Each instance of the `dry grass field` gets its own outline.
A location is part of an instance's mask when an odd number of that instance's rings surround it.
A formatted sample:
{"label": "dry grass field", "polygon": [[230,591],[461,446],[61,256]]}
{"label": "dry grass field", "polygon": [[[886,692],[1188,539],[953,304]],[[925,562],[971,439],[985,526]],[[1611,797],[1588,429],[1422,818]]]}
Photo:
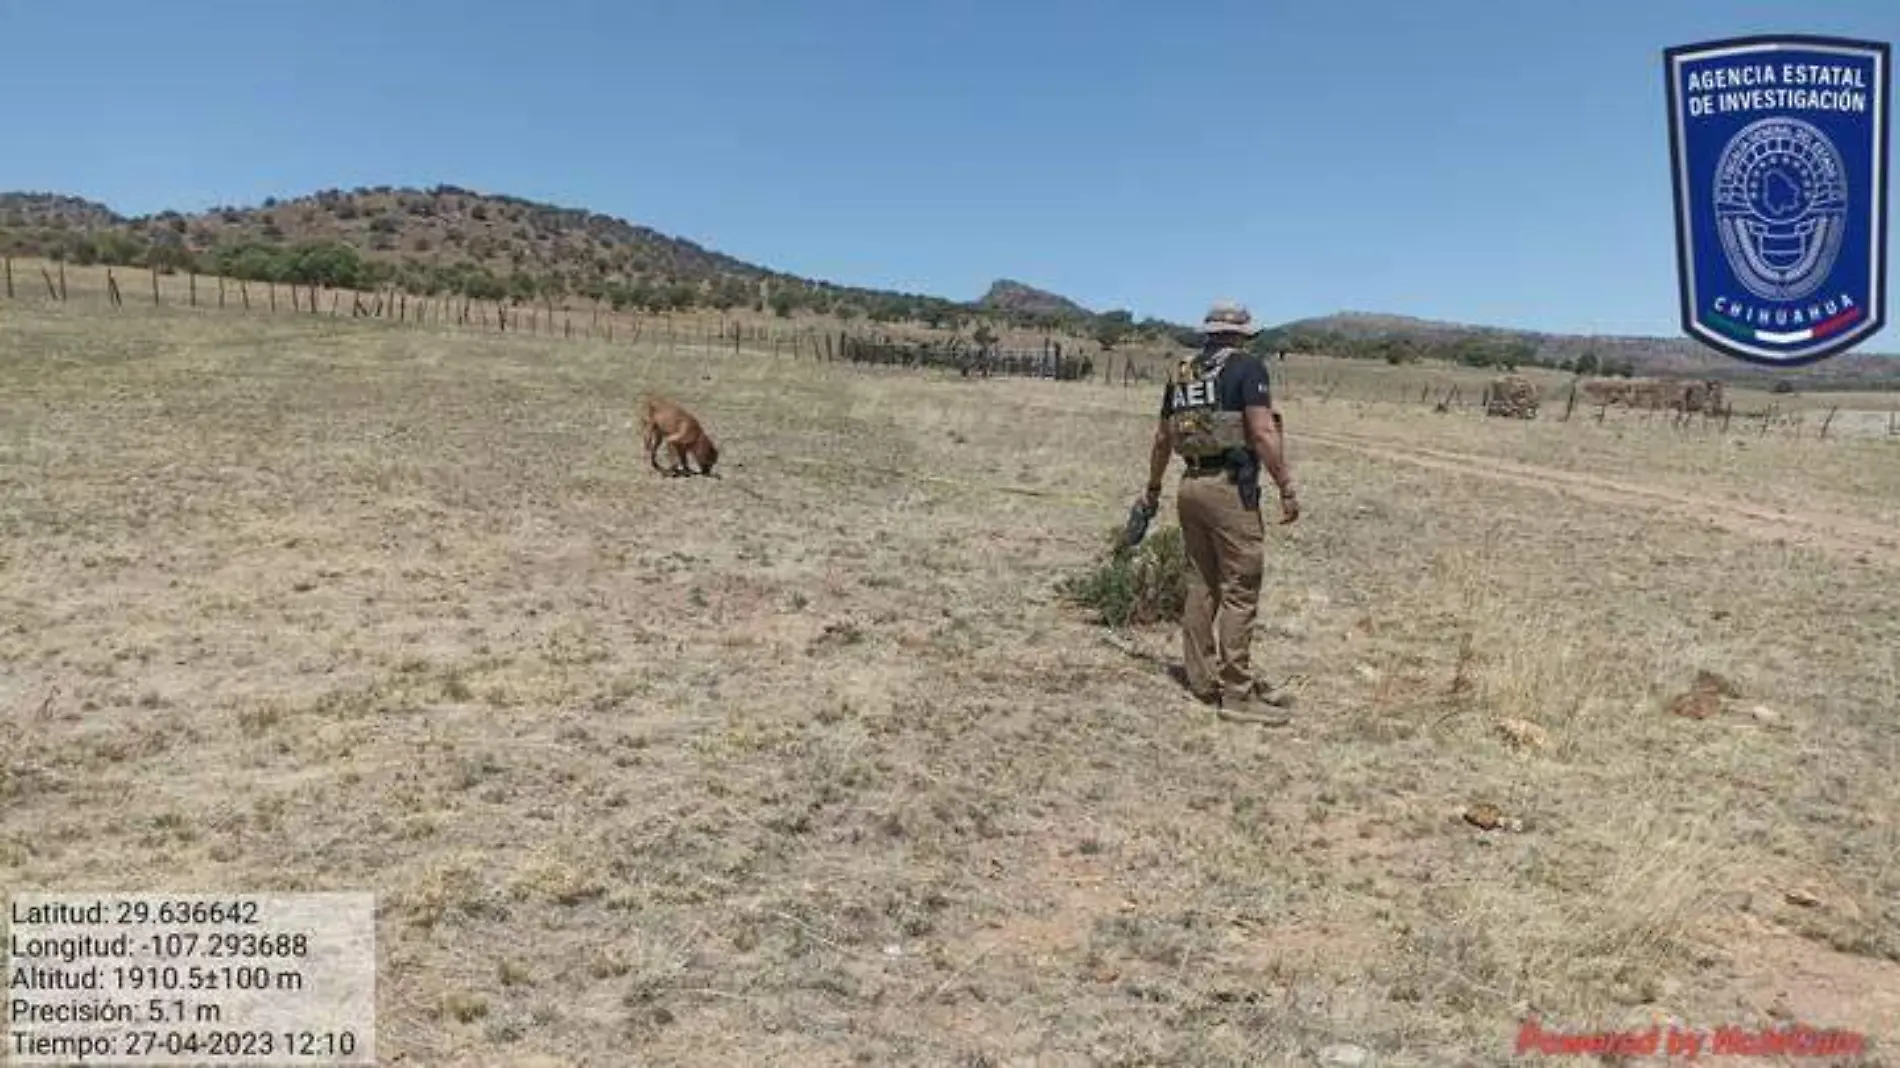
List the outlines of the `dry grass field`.
{"label": "dry grass field", "polygon": [[[1155,397],[1146,388],[948,376],[379,323],[18,302],[0,312],[0,889],[373,890],[379,895],[379,1045],[385,1064],[1486,1065],[1510,1063],[1525,1019],[1551,1030],[1803,1025],[1864,1034],[1867,1066],[1900,1058],[1900,441],[1705,434],[1629,419],[1511,422],[1341,390],[1325,401],[1298,370],[1285,415],[1307,516],[1271,531],[1256,660],[1299,681],[1301,724],[1281,731],[1231,727],[1185,699],[1165,668],[1178,648],[1169,625],[1112,635],[1060,591],[1097,564],[1142,477]],[[668,390],[701,413],[726,453],[724,479],[662,479],[648,467],[630,420],[648,388]],[[1729,684],[1680,701],[1705,671]]]}

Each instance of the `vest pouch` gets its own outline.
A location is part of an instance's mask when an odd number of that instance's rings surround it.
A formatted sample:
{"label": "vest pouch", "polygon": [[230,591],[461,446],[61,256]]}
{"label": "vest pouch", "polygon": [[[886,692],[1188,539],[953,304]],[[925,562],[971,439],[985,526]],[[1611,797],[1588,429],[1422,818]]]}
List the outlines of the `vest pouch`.
{"label": "vest pouch", "polygon": [[1194,409],[1175,413],[1170,420],[1177,453],[1186,459],[1203,460],[1223,455],[1245,446],[1240,413],[1207,409]]}

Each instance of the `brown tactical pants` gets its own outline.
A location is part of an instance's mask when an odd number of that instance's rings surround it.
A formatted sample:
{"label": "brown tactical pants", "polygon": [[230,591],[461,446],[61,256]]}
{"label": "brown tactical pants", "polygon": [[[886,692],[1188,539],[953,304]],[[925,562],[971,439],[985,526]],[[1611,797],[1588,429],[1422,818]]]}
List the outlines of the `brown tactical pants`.
{"label": "brown tactical pants", "polygon": [[1181,481],[1177,497],[1180,525],[1189,566],[1183,625],[1185,671],[1188,687],[1198,697],[1209,700],[1219,697],[1232,701],[1253,693],[1250,647],[1264,571],[1264,524],[1260,511],[1244,508],[1237,488],[1222,471],[1206,474],[1190,473]]}

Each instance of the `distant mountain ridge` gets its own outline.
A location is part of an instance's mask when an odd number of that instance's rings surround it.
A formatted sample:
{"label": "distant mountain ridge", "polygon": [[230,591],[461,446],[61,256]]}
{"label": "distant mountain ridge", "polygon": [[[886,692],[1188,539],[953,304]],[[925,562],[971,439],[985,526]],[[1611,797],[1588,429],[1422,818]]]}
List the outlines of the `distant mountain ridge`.
{"label": "distant mountain ridge", "polygon": [[[19,256],[62,257],[74,263],[106,263],[368,289],[392,284],[420,293],[454,292],[482,299],[534,301],[584,297],[651,312],[697,307],[803,310],[881,322],[909,321],[953,329],[981,317],[1115,343],[1129,337],[1194,345],[1194,327],[1150,317],[1136,323],[1126,310],[1097,312],[1061,295],[1003,276],[974,301],[829,283],[774,270],[611,216],[443,184],[426,189],[381,186],[327,191],[246,208],[222,206],[192,215],[169,210],[132,218],[94,201],[54,192],[0,192],[0,251]],[[1749,367],[1684,338],[1573,335],[1440,321],[1367,311],[1344,311],[1280,324],[1261,335],[1257,349],[1292,348],[1341,356],[1393,360],[1440,358],[1484,365],[1536,364],[1648,375],[1758,380],[1765,376],[1834,384],[1887,384],[1900,379],[1900,358],[1855,352],[1805,369],[1782,371]]]}
{"label": "distant mountain ridge", "polygon": [[1744,383],[1792,379],[1808,385],[1867,386],[1900,385],[1900,356],[1854,351],[1805,368],[1781,369],[1758,367],[1721,355],[1690,339],[1618,335],[1580,335],[1457,323],[1367,311],[1343,311],[1284,323],[1264,332],[1258,344],[1262,349],[1295,349],[1400,361],[1423,355],[1457,358],[1454,354],[1480,357],[1465,362],[1512,362],[1560,368],[1651,376],[1705,378]]}

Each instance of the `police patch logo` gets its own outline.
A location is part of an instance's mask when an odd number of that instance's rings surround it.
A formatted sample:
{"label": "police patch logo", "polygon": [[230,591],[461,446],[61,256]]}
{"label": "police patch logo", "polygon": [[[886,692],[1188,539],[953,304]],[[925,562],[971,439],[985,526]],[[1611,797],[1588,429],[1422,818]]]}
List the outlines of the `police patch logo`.
{"label": "police patch logo", "polygon": [[1885,325],[1885,300],[1889,44],[1798,35],[1731,39],[1665,49],[1681,322],[1686,334],[1719,352],[1750,363],[1789,367],[1809,364],[1846,351],[1878,333]]}
{"label": "police patch logo", "polygon": [[1846,174],[1839,151],[1820,129],[1798,119],[1767,118],[1752,123],[1729,140],[1717,168],[1714,194],[1717,222],[1728,264],[1741,284],[1755,296],[1768,301],[1799,301],[1813,293],[1826,279],[1837,259],[1847,215]]}

